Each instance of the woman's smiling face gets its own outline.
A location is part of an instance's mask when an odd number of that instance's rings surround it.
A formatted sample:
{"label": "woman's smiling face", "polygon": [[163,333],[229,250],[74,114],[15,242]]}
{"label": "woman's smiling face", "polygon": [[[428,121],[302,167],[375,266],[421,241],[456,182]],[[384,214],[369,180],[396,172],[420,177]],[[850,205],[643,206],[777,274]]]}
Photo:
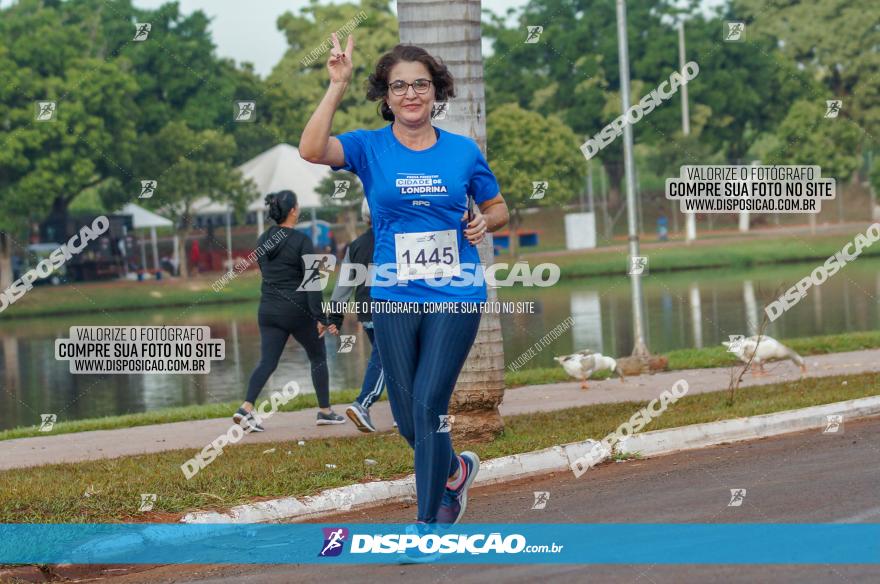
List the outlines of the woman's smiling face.
{"label": "woman's smiling face", "polygon": [[[430,119],[432,107],[435,97],[435,89],[432,82],[425,93],[417,93],[414,87],[407,85],[404,95],[397,95],[388,87],[386,101],[396,119],[415,125]],[[413,83],[418,79],[433,80],[427,66],[420,62],[401,61],[391,68],[388,78],[388,84],[398,81]]]}

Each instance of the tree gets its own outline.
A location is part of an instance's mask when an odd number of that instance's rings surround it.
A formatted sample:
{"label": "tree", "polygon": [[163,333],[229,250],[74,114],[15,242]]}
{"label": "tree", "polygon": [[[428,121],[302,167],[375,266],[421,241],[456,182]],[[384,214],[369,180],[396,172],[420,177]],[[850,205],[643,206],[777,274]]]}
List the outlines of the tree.
{"label": "tree", "polygon": [[[796,71],[793,64],[782,61],[769,40],[746,43],[721,43],[723,24],[721,18],[703,18],[695,8],[698,3],[692,1],[683,6],[671,0],[627,3],[627,15],[633,104],[678,70],[677,32],[673,22],[683,13],[696,14],[686,25],[687,60],[697,61],[701,72],[689,85],[692,112],[702,105],[711,111],[702,136],[711,152],[723,151],[727,159],[741,159],[762,132],[774,129],[787,112],[787,107],[808,90],[802,83],[806,76]],[[507,28],[500,17],[486,27],[486,35],[494,39],[494,55],[487,60],[486,77],[489,112],[509,101],[545,115],[557,114],[584,142],[621,114],[615,3],[607,0],[578,0],[574,3],[549,0],[527,4],[517,27]],[[635,144],[657,145],[665,150],[683,150],[692,144],[675,138],[681,126],[679,94],[662,103],[633,127]],[[613,208],[621,204],[620,183],[623,176],[622,138],[618,138],[597,155],[609,175],[609,203]],[[540,24],[543,28],[536,42],[526,43],[527,27]]]}
{"label": "tree", "polygon": [[[506,104],[495,109],[489,116],[488,131],[488,161],[499,182],[504,188],[504,194],[510,213],[511,253],[516,255],[517,229],[521,223],[521,213],[524,208],[539,206],[560,206],[568,202],[574,192],[581,188],[584,173],[583,156],[578,149],[580,144],[574,133],[556,116],[545,117],[540,114],[524,110],[515,104]],[[535,187],[533,183],[547,181],[543,198],[532,198]]]}
{"label": "tree", "polygon": [[767,2],[763,0],[736,0],[732,6],[732,12],[746,18],[749,34],[768,38],[778,46],[781,52],[815,75],[827,89],[827,93],[816,93],[811,98],[824,106],[824,100],[836,98],[844,101],[840,116],[853,122],[870,135],[876,135],[880,130],[880,106],[876,97],[880,92],[880,14],[880,6],[877,2],[848,0],[796,0]]}
{"label": "tree", "polygon": [[[109,63],[88,56],[88,34],[75,28],[66,29],[63,17],[57,10],[42,7],[42,2],[25,0],[4,10],[0,23],[0,115],[3,142],[0,154],[0,282],[4,288],[11,282],[11,257],[13,240],[26,245],[30,221],[43,219],[49,211],[64,217],[71,201],[85,191],[103,186],[126,173],[135,141],[135,122],[131,113],[136,84],[131,76]],[[54,102],[55,106],[51,121],[36,121],[36,101]]]}
{"label": "tree", "polygon": [[[181,121],[175,121],[168,124],[147,142],[144,154],[143,168],[157,183],[153,196],[139,201],[169,217],[175,224],[179,242],[180,275],[188,278],[187,255],[185,249],[185,243],[192,229],[193,203],[201,197],[207,197],[214,201],[229,203],[240,215],[246,204],[257,196],[256,189],[251,180],[245,181],[240,172],[231,164],[235,153],[235,142],[232,137],[215,130],[194,131]],[[127,186],[123,200],[131,199],[131,193],[140,190],[140,181],[132,182]],[[108,195],[104,203],[112,209],[121,202],[118,195]]]}
{"label": "tree", "polygon": [[[451,100],[450,113],[445,120],[434,122],[446,130],[471,136],[485,153],[486,143],[485,104],[481,48],[480,15],[472,3],[461,0],[438,4],[430,0],[399,0],[400,42],[415,44],[447,62],[456,81],[455,89],[457,97]],[[499,315],[493,311],[482,315],[477,336],[459,376],[450,404],[450,411],[457,417],[453,429],[455,436],[466,439],[492,439],[503,431],[503,422],[498,409],[504,395],[504,358]],[[490,263],[494,255],[491,237],[487,236],[478,247],[481,260],[484,264]],[[490,302],[498,298],[494,288],[488,288],[487,293]],[[456,115],[455,112],[470,112],[465,115]]]}
{"label": "tree", "polygon": [[802,100],[795,103],[776,133],[777,147],[768,151],[767,160],[770,164],[821,165],[822,176],[836,178],[839,185],[850,178],[861,163],[857,151],[861,136],[859,129],[841,119],[825,118],[825,104],[809,100]]}
{"label": "tree", "polygon": [[[320,102],[326,90],[326,71],[324,67],[329,51],[329,40],[331,33],[366,16],[365,20],[358,23],[356,29],[358,59],[354,69],[349,90],[334,117],[334,128],[345,130],[357,128],[373,129],[386,124],[377,113],[377,104],[364,99],[364,87],[372,66],[380,56],[398,44],[396,19],[387,0],[362,0],[360,4],[321,5],[312,3],[303,8],[300,15],[286,14],[278,18],[278,25],[287,37],[290,48],[267,79],[268,88],[267,93],[272,119],[283,136],[300,136],[316,103]],[[323,46],[325,50],[312,61],[309,55],[315,50],[320,51]],[[339,34],[341,39],[348,35]]]}
{"label": "tree", "polygon": [[[363,189],[362,184],[357,176],[351,172],[341,171],[333,171],[323,179],[319,185],[322,207],[335,208],[343,212],[346,218],[345,224],[350,241],[357,237],[356,229],[360,208],[365,195]],[[334,198],[334,194],[340,194],[345,193],[341,198]]]}
{"label": "tree", "polygon": [[[572,3],[551,0],[527,4],[520,19],[520,26],[508,30],[497,17],[487,28],[487,35],[494,39],[494,55],[487,60],[486,73],[490,111],[504,103],[514,101],[522,107],[545,115],[557,114],[584,143],[620,114],[620,99],[614,99],[619,87],[618,55],[615,3],[604,0],[582,0]],[[645,80],[652,88],[677,68],[676,35],[663,18],[678,11],[671,0],[627,4],[629,36],[639,42],[630,42],[631,74],[633,78]],[[623,173],[622,138],[602,150],[601,160],[609,175],[609,201],[614,208],[621,204],[620,185]],[[656,127],[665,132],[673,128],[678,119],[675,113],[661,107],[651,114],[651,125],[642,139],[662,141]],[[544,27],[536,42],[526,43],[527,27],[538,24]]]}
{"label": "tree", "polygon": [[[201,10],[183,16],[177,2],[169,2],[154,10],[135,9],[130,0],[70,0],[66,1],[20,0],[0,12],[0,213],[0,283],[9,281],[11,240],[26,239],[25,220],[42,221],[49,212],[65,217],[71,204],[86,195],[90,203],[103,200],[119,204],[133,200],[139,191],[138,180],[159,177],[166,169],[148,165],[156,136],[172,122],[183,120],[192,131],[212,130],[226,132],[236,138],[228,162],[234,166],[273,145],[280,134],[269,122],[272,115],[258,116],[258,124],[233,122],[233,101],[256,99],[259,108],[269,108],[263,83],[249,65],[238,69],[231,60],[216,58],[207,16]],[[34,104],[38,100],[57,102],[55,121],[35,122]],[[145,42],[133,42],[136,21],[150,23],[152,28]]]}

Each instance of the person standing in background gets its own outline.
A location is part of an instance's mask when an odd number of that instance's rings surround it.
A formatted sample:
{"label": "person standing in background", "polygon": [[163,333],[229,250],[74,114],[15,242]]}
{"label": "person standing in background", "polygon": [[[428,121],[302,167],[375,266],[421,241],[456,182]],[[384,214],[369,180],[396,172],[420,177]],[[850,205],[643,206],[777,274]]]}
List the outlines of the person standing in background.
{"label": "person standing in background", "polygon": [[328,330],[331,334],[339,335],[344,318],[344,312],[339,308],[354,295],[358,322],[362,325],[371,345],[371,351],[364,377],[360,394],[346,410],[346,414],[361,432],[375,432],[376,428],[371,419],[369,410],[373,403],[380,399],[385,386],[385,379],[378,347],[376,346],[370,304],[371,300],[368,282],[355,285],[344,283],[342,275],[347,273],[352,279],[355,273],[349,269],[353,266],[362,266],[365,274],[371,263],[374,250],[374,238],[368,201],[364,199],[361,206],[361,214],[368,227],[367,231],[351,242],[347,248],[340,269],[340,275],[333,292],[331,299],[332,310],[328,320],[329,324]]}

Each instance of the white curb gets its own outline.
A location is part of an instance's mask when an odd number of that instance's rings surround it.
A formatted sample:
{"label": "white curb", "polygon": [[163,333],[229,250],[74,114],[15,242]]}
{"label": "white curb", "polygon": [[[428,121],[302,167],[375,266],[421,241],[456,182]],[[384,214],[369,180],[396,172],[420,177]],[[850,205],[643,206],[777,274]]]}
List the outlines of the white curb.
{"label": "white curb", "polygon": [[827,425],[826,416],[836,414],[844,414],[848,419],[880,414],[880,395],[858,399],[763,415],[733,419],[637,434],[618,443],[618,450],[625,453],[639,453],[645,456],[654,456],[737,441],[761,438],[781,434],[823,428]]}
{"label": "white curb", "polygon": [[[620,452],[654,456],[743,440],[747,440],[825,427],[827,415],[842,414],[849,418],[867,417],[880,414],[880,395],[813,407],[642,433],[627,438],[618,443],[617,448]],[[298,499],[292,497],[236,506],[226,513],[210,512],[192,512],[181,518],[181,523],[247,523],[311,519],[354,508],[415,500],[414,474],[402,479],[356,484],[325,491],[318,495]],[[582,442],[572,443],[532,452],[512,455],[482,462],[475,483],[485,485],[519,479],[532,475],[571,470],[574,461],[590,452],[596,441],[589,439]]]}

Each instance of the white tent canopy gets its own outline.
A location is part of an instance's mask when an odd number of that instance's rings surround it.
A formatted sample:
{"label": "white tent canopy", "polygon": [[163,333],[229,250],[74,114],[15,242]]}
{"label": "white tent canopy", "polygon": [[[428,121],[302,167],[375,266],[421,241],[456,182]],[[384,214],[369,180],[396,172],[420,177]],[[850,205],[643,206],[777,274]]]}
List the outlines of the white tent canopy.
{"label": "white tent canopy", "polygon": [[[328,167],[307,162],[301,158],[296,148],[288,144],[279,144],[237,167],[245,178],[253,181],[259,194],[247,207],[248,211],[259,211],[265,208],[264,199],[267,194],[283,190],[291,190],[297,194],[298,202],[302,208],[318,208],[322,206],[318,184],[330,173]],[[230,209],[228,204],[211,200],[209,197],[200,197],[192,203],[192,211],[196,214],[221,214]]]}
{"label": "white tent canopy", "polygon": [[301,208],[318,208],[322,206],[318,185],[330,172],[329,167],[311,163],[302,159],[297,149],[289,144],[278,144],[238,167],[244,177],[253,180],[260,196],[248,206],[248,211],[259,211],[265,208],[264,201],[265,195],[282,190],[292,190],[297,196]]}
{"label": "white tent canopy", "polygon": [[[128,203],[117,213],[132,216],[133,224],[133,229],[149,229],[151,234],[153,261],[155,271],[159,271],[159,264],[157,238],[156,228],[173,226],[173,222],[168,219],[132,203]],[[141,240],[141,255],[143,268],[146,268],[146,257],[143,240]]]}
{"label": "white tent canopy", "polygon": [[134,229],[162,227],[168,227],[173,225],[172,221],[164,217],[137,205],[132,203],[127,203],[118,213],[120,214],[131,215],[133,219],[133,225]]}
{"label": "white tent canopy", "polygon": [[[292,190],[296,195],[301,208],[317,209],[322,206],[319,184],[330,172],[329,167],[311,163],[301,158],[297,148],[285,143],[277,145],[237,167],[245,178],[253,181],[259,194],[247,207],[247,211],[257,213],[258,231],[263,231],[263,213],[265,209],[265,196],[270,193],[285,190]],[[197,215],[220,215],[231,211],[231,207],[225,203],[214,201],[207,197],[200,197],[192,203],[192,212]]]}
{"label": "white tent canopy", "polygon": [[[316,219],[315,210],[322,206],[319,186],[322,180],[331,173],[329,167],[308,162],[299,155],[298,149],[285,143],[275,146],[237,167],[245,178],[253,181],[259,194],[247,207],[248,212],[256,212],[258,232],[262,232],[264,227],[265,195],[282,190],[291,190],[296,194],[300,208],[311,209],[312,221]],[[230,205],[204,196],[194,200],[190,211],[195,215],[219,215],[233,212]],[[231,231],[227,220],[227,263],[232,266]],[[313,241],[316,236],[313,229]]]}

